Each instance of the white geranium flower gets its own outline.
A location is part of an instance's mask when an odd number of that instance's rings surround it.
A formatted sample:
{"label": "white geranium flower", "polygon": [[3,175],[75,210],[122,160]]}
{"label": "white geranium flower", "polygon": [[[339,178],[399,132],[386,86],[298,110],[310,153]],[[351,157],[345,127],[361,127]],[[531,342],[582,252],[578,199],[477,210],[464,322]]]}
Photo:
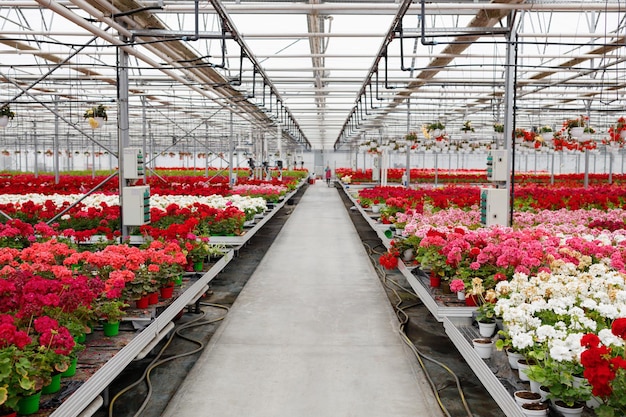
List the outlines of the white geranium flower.
{"label": "white geranium flower", "polygon": [[555,328],[549,325],[541,325],[536,329],[535,333],[537,337],[537,341],[541,343],[546,341],[552,339],[556,338],[558,333],[557,332]]}
{"label": "white geranium flower", "polygon": [[528,333],[519,333],[511,336],[511,340],[512,344],[515,349],[520,350],[531,348],[534,344],[533,337]]}
{"label": "white geranium flower", "polygon": [[566,361],[570,361],[575,358],[572,354],[567,345],[561,340],[555,340],[549,350],[549,354],[551,359],[561,362]]}
{"label": "white geranium flower", "polygon": [[603,317],[607,318],[611,320],[618,318],[619,314],[619,309],[613,304],[604,303],[600,303],[598,306],[597,310],[601,315]]}
{"label": "white geranium flower", "polygon": [[606,346],[611,346],[609,345],[618,346],[624,346],[624,340],[620,337],[614,335],[611,331],[611,329],[603,329],[597,334],[602,343]]}

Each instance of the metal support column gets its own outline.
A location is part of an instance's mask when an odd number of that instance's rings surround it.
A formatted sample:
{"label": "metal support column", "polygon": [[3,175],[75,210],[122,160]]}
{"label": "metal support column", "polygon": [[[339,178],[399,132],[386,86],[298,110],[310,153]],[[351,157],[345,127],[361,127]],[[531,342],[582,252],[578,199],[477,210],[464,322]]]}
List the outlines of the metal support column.
{"label": "metal support column", "polygon": [[[406,159],[405,180],[405,184],[404,184],[406,188],[410,188],[411,177],[410,176],[410,151],[411,147],[408,140],[406,140]],[[411,120],[410,113],[410,103],[411,101],[409,97],[407,100],[407,136],[410,131],[410,125]]]}
{"label": "metal support column", "polygon": [[[145,96],[141,96],[142,110],[142,151],[145,157],[146,162],[150,160],[146,155],[151,155],[147,151],[147,139],[148,135],[147,128],[147,117],[146,100]],[[145,180],[147,184],[147,179],[149,170],[147,168],[145,171],[146,180]]]}
{"label": "metal support column", "polygon": [[[39,151],[38,146],[38,141],[36,131],[36,122],[33,121],[33,131],[31,134],[33,138],[34,147],[35,163],[34,170],[35,178],[39,178],[39,166],[38,155]],[[45,162],[45,158],[44,156],[44,160]]]}
{"label": "metal support column", "polygon": [[514,160],[515,156],[514,145],[512,138],[515,126],[514,110],[515,102],[514,100],[516,79],[517,38],[514,19],[511,14],[508,18],[510,30],[508,38],[506,53],[505,89],[504,94],[505,99],[504,114],[504,146],[508,153],[507,171],[511,174],[507,176],[506,185],[506,189],[510,191],[507,194],[507,216],[509,219],[508,225],[512,226],[512,200],[514,197]]}
{"label": "metal support column", "polygon": [[230,114],[230,124],[228,144],[229,154],[229,171],[228,169],[229,175],[229,183],[231,187],[235,185],[235,182],[233,174],[233,162],[234,140],[234,128],[233,113],[233,109],[231,109]]}
{"label": "metal support column", "polygon": [[53,168],[54,172],[55,184],[59,184],[60,180],[59,167],[59,130],[58,101],[58,97],[56,97],[54,103],[54,115],[55,113],[54,122],[53,150]]}
{"label": "metal support column", "polygon": [[[124,48],[117,48],[118,59],[117,72],[117,88],[118,110],[118,176],[120,209],[120,224],[122,240],[126,240],[129,234],[128,228],[124,223],[124,219],[122,215],[123,199],[123,189],[125,185],[125,176],[123,170],[124,165],[123,160],[124,156],[124,148],[128,146],[130,142],[129,137],[129,85],[128,62],[128,55]],[[122,41],[127,42],[126,38],[122,36]]]}

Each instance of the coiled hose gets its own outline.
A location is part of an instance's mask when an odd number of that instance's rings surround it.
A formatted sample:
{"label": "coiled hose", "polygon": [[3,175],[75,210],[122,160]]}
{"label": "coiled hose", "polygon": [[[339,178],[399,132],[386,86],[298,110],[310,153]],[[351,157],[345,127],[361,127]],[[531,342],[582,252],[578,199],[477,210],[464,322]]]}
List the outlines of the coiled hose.
{"label": "coiled hose", "polygon": [[[406,334],[405,327],[410,318],[405,310],[420,304],[416,303],[402,307],[403,300],[397,289],[399,289],[419,299],[419,297],[415,292],[404,287],[396,281],[388,277],[386,270],[379,264],[378,257],[384,253],[377,251],[365,242],[363,243],[381,279],[382,284],[393,293],[397,300],[393,307],[399,320],[399,325],[398,330],[402,339],[408,346],[414,354],[424,373],[439,406],[446,416],[451,417],[451,415],[443,403],[439,394],[438,390],[425,365],[424,360],[434,363],[443,369],[452,376],[455,382],[459,396],[468,417],[474,417],[467,402],[459,379],[452,369],[443,363],[425,354],[419,350]],[[378,241],[376,247],[380,246],[385,247]]]}
{"label": "coiled hose", "polygon": [[[176,327],[150,364],[148,365],[139,379],[130,385],[124,388],[111,399],[108,409],[108,416],[113,417],[114,405],[117,399],[138,385],[145,381],[148,389],[146,396],[139,409],[134,415],[134,417],[139,417],[150,401],[152,394],[152,384],[150,378],[150,374],[155,368],[168,362],[182,357],[192,355],[203,350],[206,346],[203,342],[181,334],[181,331],[195,327],[209,325],[223,320],[227,314],[217,318],[208,320],[203,320],[207,314],[204,310],[202,314],[188,322]],[[196,349],[184,353],[161,359],[162,356],[176,336],[199,345]],[[207,303],[201,303],[202,306],[212,307],[226,310],[226,314],[229,310],[229,307],[217,304]]]}

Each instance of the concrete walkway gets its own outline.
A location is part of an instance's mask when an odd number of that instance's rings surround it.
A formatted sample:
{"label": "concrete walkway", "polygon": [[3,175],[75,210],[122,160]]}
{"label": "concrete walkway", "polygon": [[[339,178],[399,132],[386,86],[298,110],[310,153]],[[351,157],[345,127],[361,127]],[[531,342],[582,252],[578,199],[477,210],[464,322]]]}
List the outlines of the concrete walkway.
{"label": "concrete walkway", "polygon": [[230,312],[162,416],[169,417],[406,417],[442,415],[416,362],[397,334],[398,322],[376,274],[336,190],[319,181],[306,191],[282,230],[239,296]]}

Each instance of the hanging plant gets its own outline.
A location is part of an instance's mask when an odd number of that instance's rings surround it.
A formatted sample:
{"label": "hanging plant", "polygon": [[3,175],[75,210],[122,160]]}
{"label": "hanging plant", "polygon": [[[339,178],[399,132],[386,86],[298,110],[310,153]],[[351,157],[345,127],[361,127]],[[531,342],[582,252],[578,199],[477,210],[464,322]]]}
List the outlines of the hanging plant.
{"label": "hanging plant", "polygon": [[108,108],[101,104],[99,105],[86,110],[83,116],[85,119],[99,117],[103,118],[105,121],[109,119],[108,118],[106,111],[107,109]]}
{"label": "hanging plant", "polygon": [[0,117],[6,116],[8,119],[12,119],[15,117],[15,113],[13,111],[12,112],[10,107],[8,104],[1,107],[0,108]]}
{"label": "hanging plant", "polygon": [[499,133],[504,133],[504,125],[501,123],[494,123],[493,128],[494,128],[494,132]]}
{"label": "hanging plant", "polygon": [[475,130],[472,125],[471,123],[472,122],[468,120],[464,122],[463,126],[460,130],[466,133],[471,132],[475,132]]}
{"label": "hanging plant", "polygon": [[573,119],[569,119],[563,122],[563,127],[568,130],[574,127],[586,127],[586,122],[590,119],[586,116],[582,115],[580,117]]}
{"label": "hanging plant", "polygon": [[617,121],[615,125],[611,125],[608,130],[608,132],[610,137],[610,141],[615,142],[623,143],[625,139],[626,135],[626,118],[620,117]]}
{"label": "hanging plant", "polygon": [[520,128],[516,128],[514,133],[516,138],[524,138],[526,134],[526,132],[524,129]]}
{"label": "hanging plant", "polygon": [[108,117],[106,112],[107,108],[101,104],[97,106],[87,109],[83,115],[84,119],[87,119],[89,124],[91,128],[96,128],[100,127],[100,122],[97,118],[104,120],[102,121],[107,121]]}
{"label": "hanging plant", "polygon": [[445,125],[444,125],[439,121],[432,123],[427,125],[427,130],[430,131],[439,130],[443,130],[445,129]]}

